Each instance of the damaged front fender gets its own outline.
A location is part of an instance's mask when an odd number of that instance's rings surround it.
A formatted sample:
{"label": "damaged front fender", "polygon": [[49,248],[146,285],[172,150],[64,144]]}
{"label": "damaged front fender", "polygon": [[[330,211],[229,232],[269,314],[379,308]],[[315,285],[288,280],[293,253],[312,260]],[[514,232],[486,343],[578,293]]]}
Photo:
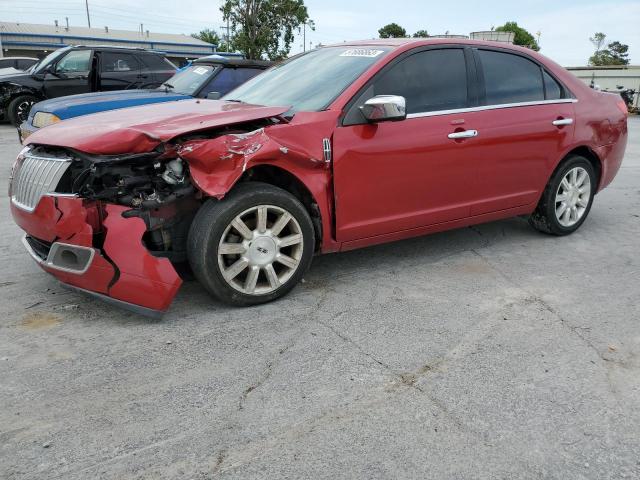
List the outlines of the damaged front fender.
{"label": "damaged front fender", "polygon": [[198,188],[208,195],[221,199],[250,167],[263,163],[271,163],[275,162],[287,164],[292,162],[306,168],[325,168],[324,161],[313,157],[306,152],[296,151],[275,140],[262,128],[246,133],[234,133],[211,139],[199,139],[186,142],[178,148],[178,155],[189,163],[192,180]]}

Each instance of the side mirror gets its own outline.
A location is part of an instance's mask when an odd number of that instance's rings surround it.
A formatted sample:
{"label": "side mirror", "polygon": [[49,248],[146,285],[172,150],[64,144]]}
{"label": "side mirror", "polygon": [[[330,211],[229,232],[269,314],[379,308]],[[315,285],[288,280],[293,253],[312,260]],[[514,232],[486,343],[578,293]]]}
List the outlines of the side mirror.
{"label": "side mirror", "polygon": [[395,95],[378,95],[368,100],[360,108],[365,118],[370,122],[395,121],[405,120],[406,116],[406,102],[404,97]]}
{"label": "side mirror", "polygon": [[219,92],[209,92],[206,98],[209,99],[213,100],[217,100],[221,98],[221,93]]}
{"label": "side mirror", "polygon": [[45,75],[51,75],[56,77],[61,78],[61,76],[60,74],[55,72],[55,68],[50,64],[44,69],[42,73]]}

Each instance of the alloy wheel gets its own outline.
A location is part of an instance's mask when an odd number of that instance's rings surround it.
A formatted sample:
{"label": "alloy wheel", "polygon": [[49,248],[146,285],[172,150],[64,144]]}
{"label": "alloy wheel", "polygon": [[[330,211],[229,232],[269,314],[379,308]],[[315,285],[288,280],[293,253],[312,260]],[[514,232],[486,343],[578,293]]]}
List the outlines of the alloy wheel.
{"label": "alloy wheel", "polygon": [[299,267],[303,253],[303,236],[301,228],[297,220],[283,208],[272,205],[259,205],[248,209],[237,215],[225,229],[218,246],[218,264],[224,280],[234,289],[248,295],[263,295],[273,292],[289,280]]}
{"label": "alloy wheel", "polygon": [[555,198],[555,207],[556,217],[559,223],[564,227],[571,227],[578,223],[585,213],[589,204],[591,193],[591,184],[590,177],[587,171],[581,167],[574,167],[565,174],[558,188]]}
{"label": "alloy wheel", "polygon": [[18,104],[16,111],[16,116],[20,122],[24,122],[28,119],[28,115],[31,108],[34,104],[34,101],[27,100]]}

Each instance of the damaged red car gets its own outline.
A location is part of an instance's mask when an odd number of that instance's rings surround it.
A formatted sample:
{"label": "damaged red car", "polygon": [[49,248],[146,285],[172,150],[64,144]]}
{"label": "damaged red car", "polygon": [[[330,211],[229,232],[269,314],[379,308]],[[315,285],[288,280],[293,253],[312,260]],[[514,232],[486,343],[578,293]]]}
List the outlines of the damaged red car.
{"label": "damaged red car", "polygon": [[610,183],[620,167],[627,139],[626,108],[619,97],[590,89],[560,66],[531,50],[485,42],[444,39],[391,39],[328,46],[292,58],[251,80],[221,100],[196,100],[158,104],[90,115],[50,126],[30,136],[13,169],[10,194],[14,219],[25,232],[24,245],[35,261],[61,282],[152,315],[167,309],[179,288],[181,265],[188,264],[196,278],[218,299],[236,305],[252,305],[276,299],[291,290],[307,270],[315,254],[347,250],[523,214],[535,229],[560,236],[574,232],[586,219],[596,193]]}

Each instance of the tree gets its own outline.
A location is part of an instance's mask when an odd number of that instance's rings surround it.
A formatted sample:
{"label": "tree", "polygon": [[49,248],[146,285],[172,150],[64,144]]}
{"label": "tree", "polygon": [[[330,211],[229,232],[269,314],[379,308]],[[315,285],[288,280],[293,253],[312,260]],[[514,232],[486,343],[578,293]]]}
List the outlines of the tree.
{"label": "tree", "polygon": [[495,28],[495,31],[508,32],[514,32],[514,44],[527,47],[539,52],[540,48],[535,38],[532,34],[522,27],[518,26],[517,22],[507,22],[502,26]]}
{"label": "tree", "polygon": [[380,38],[403,38],[407,36],[406,30],[397,24],[395,23],[390,23],[379,29],[378,31]]}
{"label": "tree", "polygon": [[416,38],[425,38],[429,37],[428,31],[423,29],[424,30],[419,30],[413,34],[413,37]]}
{"label": "tree", "polygon": [[598,54],[602,48],[602,45],[603,47],[606,36],[604,33],[600,32],[596,32],[593,37],[589,38],[590,42],[596,47],[596,51],[595,54]]}
{"label": "tree", "polygon": [[613,42],[608,44],[608,48],[607,49],[610,53],[610,55],[614,65],[628,65],[629,63],[628,55],[629,46],[618,41]]}
{"label": "tree", "polygon": [[591,39],[597,49],[595,53],[589,58],[589,64],[595,66],[602,66],[625,65],[629,65],[628,52],[629,46],[618,41],[615,41],[608,44],[606,49],[602,49],[602,44],[604,40],[604,34],[602,34],[602,42],[598,45]]}
{"label": "tree", "polygon": [[218,34],[212,29],[204,29],[198,33],[194,33],[190,35],[193,37],[214,45],[220,45],[220,38]]}
{"label": "tree", "polygon": [[233,49],[241,51],[248,59],[260,59],[266,57],[271,60],[280,60],[289,54],[294,37],[294,31],[306,23],[313,29],[315,29],[309,18],[308,12],[303,0],[225,0],[221,8],[224,20],[229,22],[234,32],[231,42]]}

